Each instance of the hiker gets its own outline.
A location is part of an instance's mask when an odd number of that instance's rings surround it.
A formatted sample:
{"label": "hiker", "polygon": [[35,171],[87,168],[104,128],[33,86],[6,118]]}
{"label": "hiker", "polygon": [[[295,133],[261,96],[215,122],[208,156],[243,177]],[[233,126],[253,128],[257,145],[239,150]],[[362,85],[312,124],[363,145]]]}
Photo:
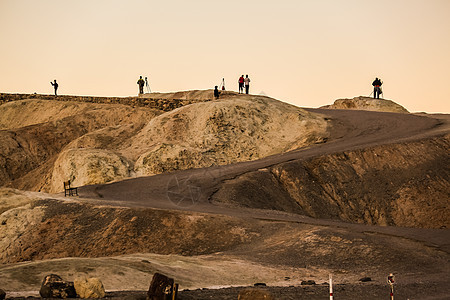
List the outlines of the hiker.
{"label": "hiker", "polygon": [[51,84],[54,88],[54,91],[56,97],[57,95],[58,84],[55,78],[54,82],[50,82]]}
{"label": "hiker", "polygon": [[249,94],[249,87],[250,79],[247,74],[246,77],[244,81],[245,82],[245,86],[246,94]]}
{"label": "hiker", "polygon": [[239,94],[242,93],[243,93],[244,81],[244,75],[242,75],[239,79],[238,81],[239,85]]}
{"label": "hiker", "polygon": [[373,90],[374,96],[374,100],[375,98],[379,99],[380,94],[382,94],[381,85],[382,85],[382,81],[380,79],[376,78],[373,82],[372,84],[374,87],[374,92]]}
{"label": "hiker", "polygon": [[214,96],[216,100],[219,99],[220,91],[219,93],[218,86],[215,86],[214,92]]}
{"label": "hiker", "polygon": [[140,78],[137,82],[137,83],[139,86],[139,94],[143,94],[144,92],[144,87],[145,83],[144,78],[143,80],[141,75]]}

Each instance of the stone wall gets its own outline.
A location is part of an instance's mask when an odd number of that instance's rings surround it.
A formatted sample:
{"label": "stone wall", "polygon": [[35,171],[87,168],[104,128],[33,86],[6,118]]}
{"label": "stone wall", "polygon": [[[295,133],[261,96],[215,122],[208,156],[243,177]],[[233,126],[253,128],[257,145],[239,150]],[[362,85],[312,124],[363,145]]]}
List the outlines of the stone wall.
{"label": "stone wall", "polygon": [[81,96],[63,95],[59,96],[38,94],[16,94],[0,93],[0,105],[1,105],[7,102],[28,99],[54,100],[61,101],[71,101],[95,103],[114,104],[119,104],[128,105],[134,107],[146,107],[153,108],[165,111],[169,111],[192,103],[209,101],[213,99],[201,100],[192,99],[188,100],[184,99],[163,99],[151,98],[129,97],[107,97],[85,96]]}

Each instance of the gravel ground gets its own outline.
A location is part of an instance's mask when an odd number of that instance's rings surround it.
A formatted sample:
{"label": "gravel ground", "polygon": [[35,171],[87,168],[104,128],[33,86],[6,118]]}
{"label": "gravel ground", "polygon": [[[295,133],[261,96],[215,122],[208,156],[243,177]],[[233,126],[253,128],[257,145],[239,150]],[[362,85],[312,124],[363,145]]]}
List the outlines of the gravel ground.
{"label": "gravel ground", "polygon": [[[400,284],[395,286],[395,299],[412,299],[428,300],[449,299],[450,291],[450,285],[442,283],[412,283],[403,285]],[[339,284],[334,286],[333,290],[335,299],[350,299],[354,300],[363,299],[389,299],[389,287],[385,284],[373,282],[368,283],[350,284]],[[305,299],[312,300],[327,299],[329,296],[329,289],[327,284],[320,284],[322,285],[305,286],[277,287],[257,287],[257,289],[262,289],[271,293],[275,299],[284,300],[300,300]],[[203,300],[210,299],[219,300],[238,299],[239,292],[245,289],[256,287],[231,287],[233,288],[185,290],[179,292],[177,300]],[[125,292],[108,292],[104,299],[146,300],[146,291],[127,291]],[[28,300],[41,299],[36,297],[24,297],[8,298],[5,299],[26,299]]]}

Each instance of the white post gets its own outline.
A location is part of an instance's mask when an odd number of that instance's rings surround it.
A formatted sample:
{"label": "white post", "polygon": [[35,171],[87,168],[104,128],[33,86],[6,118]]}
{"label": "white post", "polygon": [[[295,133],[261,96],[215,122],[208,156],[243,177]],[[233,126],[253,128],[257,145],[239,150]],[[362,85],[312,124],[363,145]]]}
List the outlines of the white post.
{"label": "white post", "polygon": [[387,281],[390,286],[390,300],[394,300],[394,282],[395,284],[394,275],[391,273],[390,273],[387,279]]}
{"label": "white post", "polygon": [[332,274],[329,274],[329,286],[330,300],[333,300],[333,293],[332,278]]}

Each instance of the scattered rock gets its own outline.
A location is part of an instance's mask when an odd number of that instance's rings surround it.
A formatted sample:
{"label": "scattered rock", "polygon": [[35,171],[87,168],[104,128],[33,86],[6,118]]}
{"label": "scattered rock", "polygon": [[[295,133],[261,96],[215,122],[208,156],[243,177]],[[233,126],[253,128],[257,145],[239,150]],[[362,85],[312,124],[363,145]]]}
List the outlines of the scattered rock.
{"label": "scattered rock", "polygon": [[60,276],[53,274],[45,276],[41,286],[40,292],[41,298],[76,298],[76,293],[73,282],[64,281]]}
{"label": "scattered rock", "polygon": [[358,280],[361,282],[368,282],[373,280],[369,277],[364,277]]}
{"label": "scattered rock", "polygon": [[103,285],[101,281],[97,278],[82,278],[74,281],[74,285],[76,292],[79,297],[84,299],[89,298],[101,298],[105,297],[105,290]]}
{"label": "scattered rock", "polygon": [[255,283],[254,285],[255,287],[260,286],[266,286],[266,284],[264,283]]}
{"label": "scattered rock", "polygon": [[245,289],[240,292],[238,296],[238,300],[273,300],[275,299],[272,294],[268,291],[261,289]]}
{"label": "scattered rock", "polygon": [[6,292],[4,290],[0,289],[0,300],[6,299],[5,298],[6,296]]}
{"label": "scattered rock", "polygon": [[150,300],[156,300],[171,299],[172,293],[172,288],[174,284],[174,280],[164,275],[159,273],[155,273],[152,279],[149,289],[147,293],[147,299]]}
{"label": "scattered rock", "polygon": [[315,281],[313,280],[308,280],[307,281],[303,281],[302,280],[301,285],[316,285]]}

